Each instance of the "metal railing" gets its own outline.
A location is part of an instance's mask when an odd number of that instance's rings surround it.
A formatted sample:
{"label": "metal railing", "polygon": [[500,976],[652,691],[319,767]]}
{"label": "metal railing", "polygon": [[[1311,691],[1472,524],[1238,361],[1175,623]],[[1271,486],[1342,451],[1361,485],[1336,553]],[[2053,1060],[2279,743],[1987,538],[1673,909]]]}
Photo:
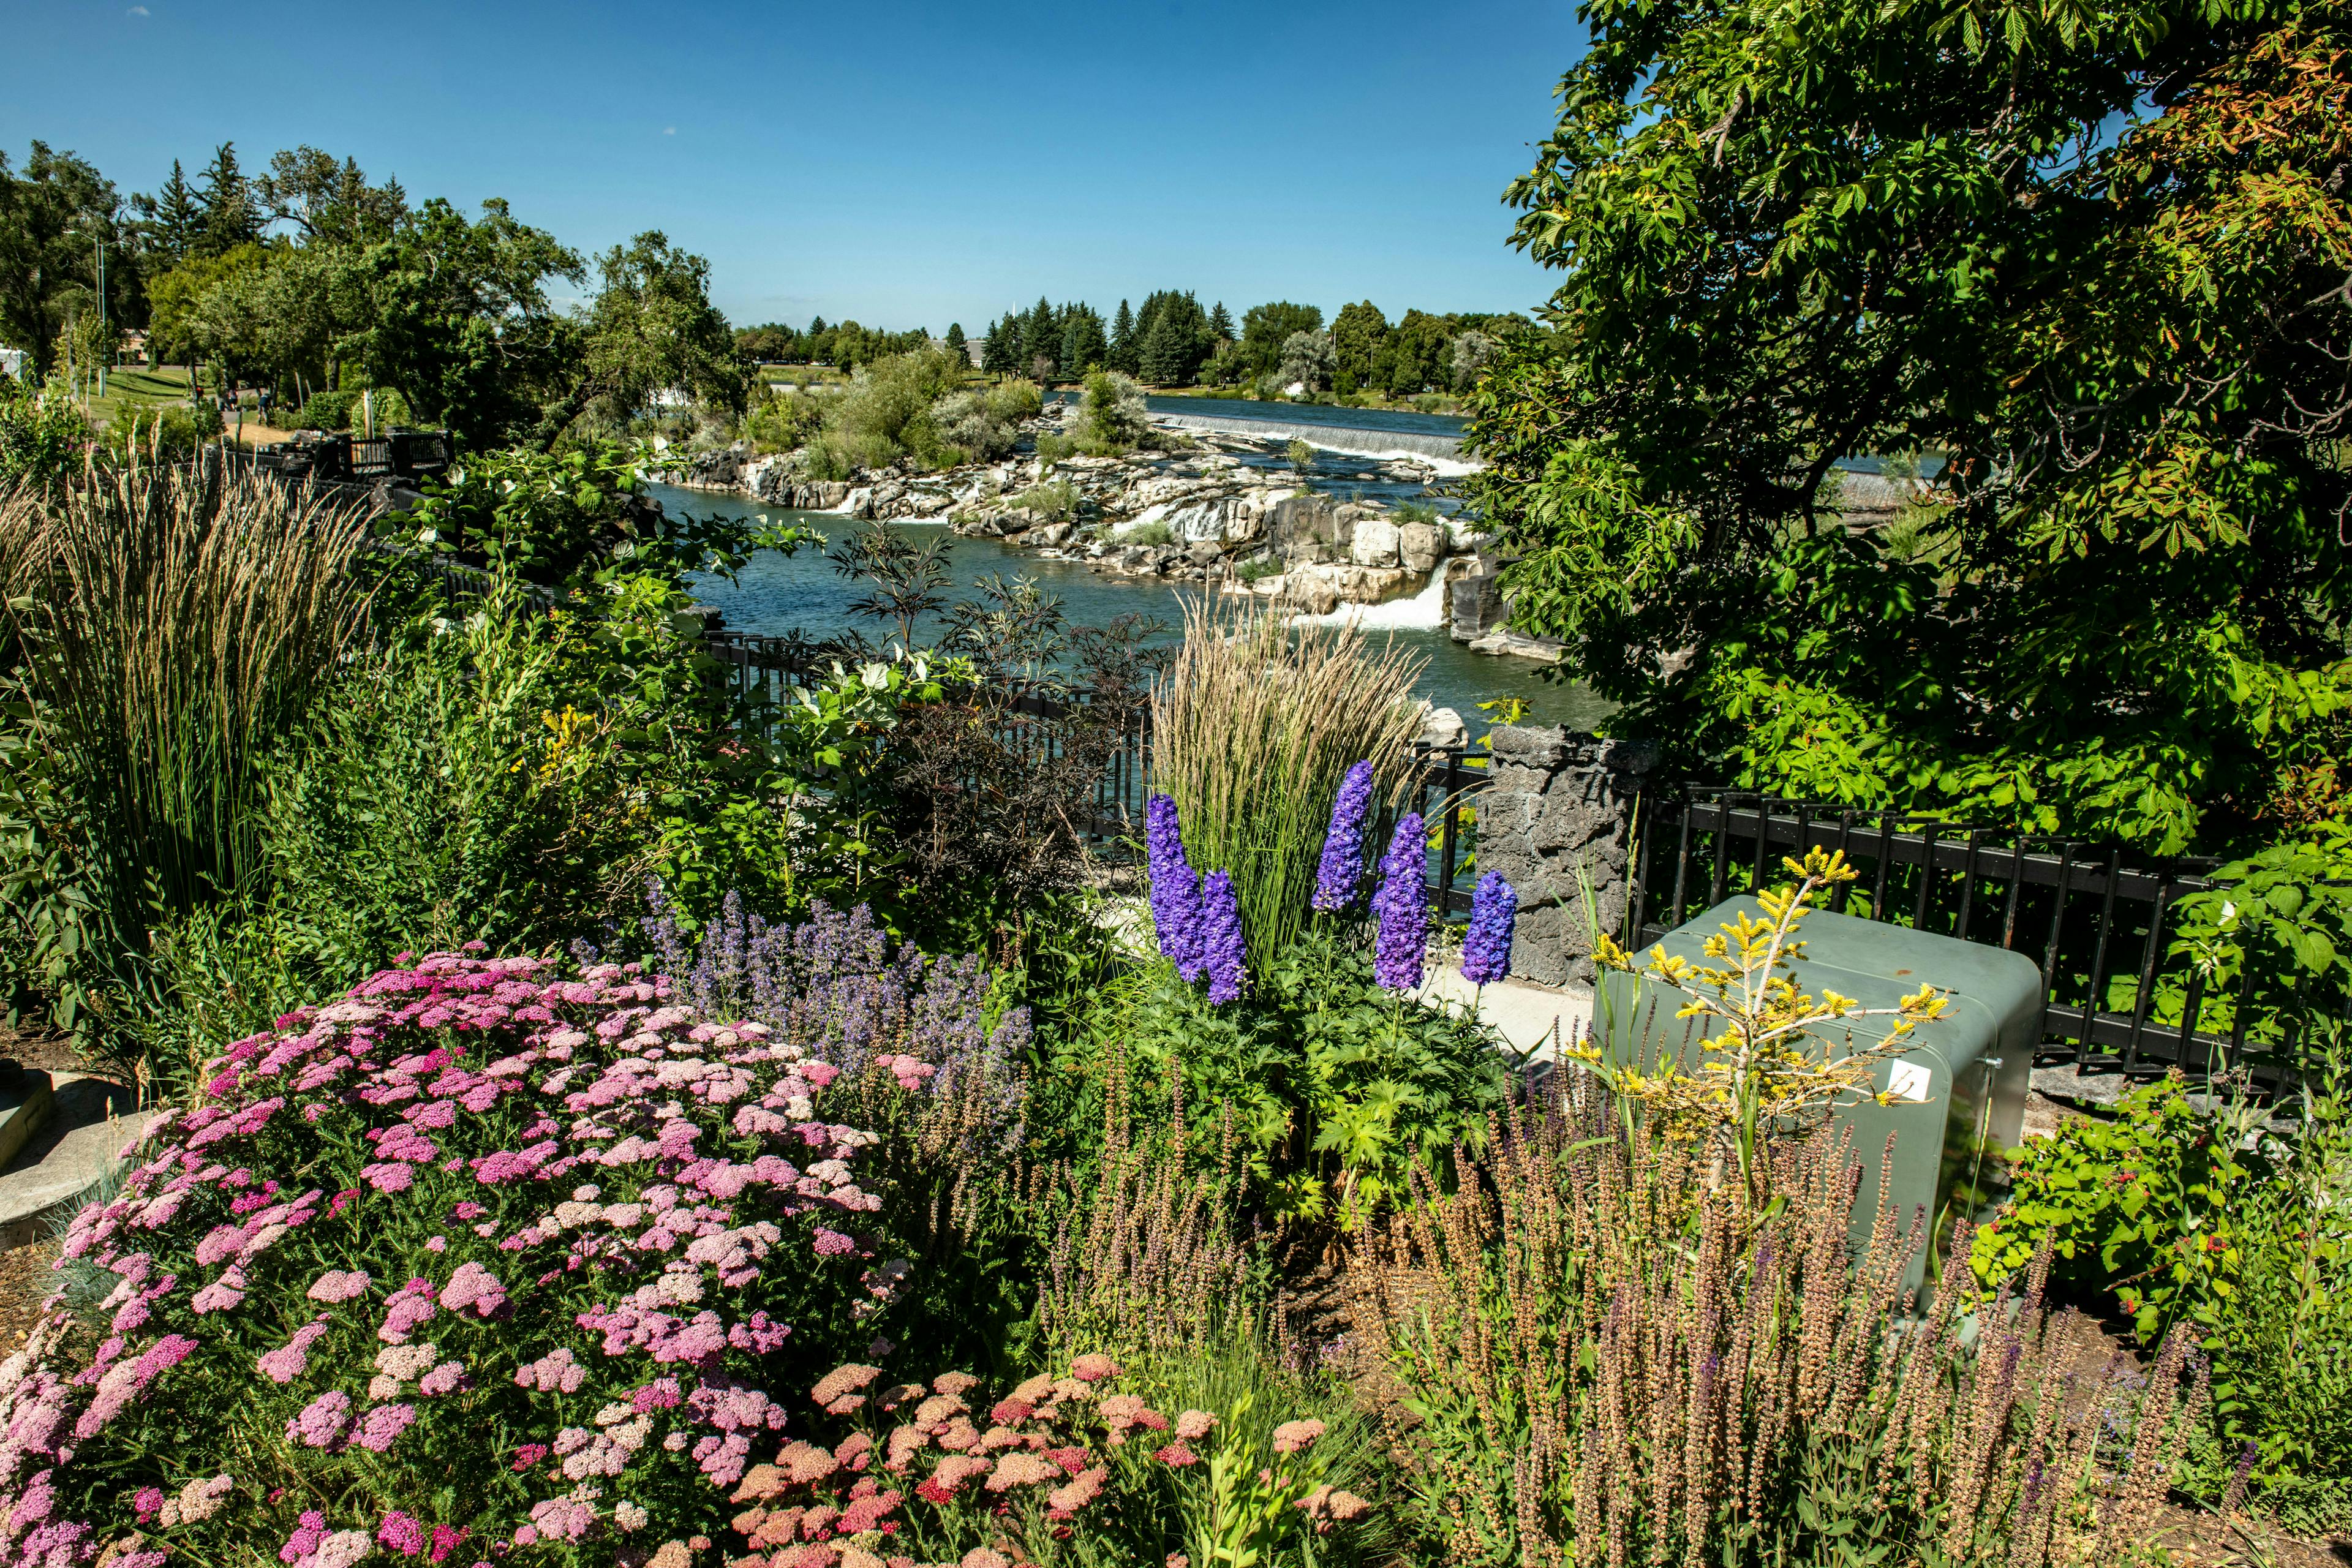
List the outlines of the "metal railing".
{"label": "metal railing", "polygon": [[[2042,972],[2040,1062],[2153,1078],[2175,1067],[2195,1075],[2245,1060],[2252,1007],[2209,1005],[2204,972],[2174,948],[2182,899],[2213,887],[2218,860],[2192,856],[2129,862],[2118,846],[2064,837],[2009,837],[1916,814],[1858,809],[1727,789],[1687,787],[1679,796],[1654,799],[1645,811],[1629,914],[1641,942],[1649,942],[1729,897],[1784,877],[1780,860],[1814,847],[1842,851],[1861,875],[1832,896],[1829,909],[2026,953]],[[2273,1086],[2294,1071],[2292,1059],[2247,1060],[2258,1082]],[[2229,1020],[2219,1028],[2207,1026],[2217,1011]]]}

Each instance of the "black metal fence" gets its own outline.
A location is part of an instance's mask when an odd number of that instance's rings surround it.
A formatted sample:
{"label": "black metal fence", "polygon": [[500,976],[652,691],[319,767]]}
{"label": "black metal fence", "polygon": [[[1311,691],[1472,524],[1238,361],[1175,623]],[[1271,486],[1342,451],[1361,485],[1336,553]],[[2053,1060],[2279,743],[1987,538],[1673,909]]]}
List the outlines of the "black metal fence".
{"label": "black metal fence", "polygon": [[1725,789],[1693,788],[1650,803],[1642,829],[1629,922],[1645,943],[1727,898],[1786,878],[1780,861],[1814,847],[1843,851],[1861,876],[1833,895],[1831,909],[2022,952],[2038,961],[2044,992],[2040,1061],[2152,1078],[2176,1066],[2195,1076],[2242,1061],[2271,1086],[2293,1071],[2293,1047],[2247,1052],[2254,1009],[2207,995],[2204,972],[2176,947],[2184,898],[2212,888],[2217,861],[2198,858],[2139,860],[2116,846],[2064,837],[2010,837],[1914,814],[1852,809]]}

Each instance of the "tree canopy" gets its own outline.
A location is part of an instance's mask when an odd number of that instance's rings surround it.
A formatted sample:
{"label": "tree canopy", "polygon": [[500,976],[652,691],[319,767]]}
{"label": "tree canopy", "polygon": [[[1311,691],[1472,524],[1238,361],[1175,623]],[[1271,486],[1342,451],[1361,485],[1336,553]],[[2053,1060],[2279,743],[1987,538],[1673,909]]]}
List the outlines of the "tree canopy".
{"label": "tree canopy", "polygon": [[[2352,38],[2344,5],[2250,0],[2137,0],[2095,11],[2056,0],[2000,5],[1836,0],[1811,6],[1614,0],[1587,6],[1595,47],[1562,82],[1559,124],[1508,198],[1525,209],[1515,239],[1565,277],[1538,331],[1498,339],[1475,406],[1475,500],[1504,534],[1514,624],[1570,640],[1573,668],[1696,769],[1815,799],[1912,805],[2034,831],[2116,837],[2161,852],[2237,844],[2338,807],[2334,768],[2352,687],[2344,611],[2352,321]],[[1844,460],[1918,456],[1929,478],[1893,519],[1843,516]]]}

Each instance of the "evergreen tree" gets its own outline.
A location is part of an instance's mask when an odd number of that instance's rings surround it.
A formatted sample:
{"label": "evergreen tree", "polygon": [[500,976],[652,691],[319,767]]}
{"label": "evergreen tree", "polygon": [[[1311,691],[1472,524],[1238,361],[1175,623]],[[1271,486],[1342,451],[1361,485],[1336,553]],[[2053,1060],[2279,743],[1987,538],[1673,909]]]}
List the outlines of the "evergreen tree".
{"label": "evergreen tree", "polygon": [[945,344],[950,352],[968,359],[968,341],[960,322],[952,321],[945,336]]}
{"label": "evergreen tree", "polygon": [[1139,356],[1141,380],[1162,386],[1190,384],[1207,358],[1213,343],[1207,317],[1191,294],[1165,290],[1149,297],[1138,317],[1138,328],[1142,339]]}
{"label": "evergreen tree", "polygon": [[160,272],[180,263],[196,248],[203,230],[203,206],[198,195],[185,179],[182,163],[175,159],[169,177],[155,195],[140,195],[132,197],[132,205],[141,215],[140,228],[146,251],[161,260]]}
{"label": "evergreen tree", "polygon": [[1018,333],[1015,317],[1009,315],[991,323],[983,342],[982,368],[985,373],[997,375],[1017,374],[1019,363]]}
{"label": "evergreen tree", "polygon": [[1117,310],[1108,339],[1108,364],[1112,368],[1132,376],[1138,373],[1139,342],[1137,336],[1135,320],[1128,300],[1122,297]]}
{"label": "evergreen tree", "polygon": [[807,338],[813,339],[828,331],[828,325],[821,315],[813,319],[806,333]]}
{"label": "evergreen tree", "polygon": [[1226,308],[1220,300],[1214,306],[1209,316],[1209,328],[1213,336],[1221,342],[1234,342],[1235,337],[1234,323]]}
{"label": "evergreen tree", "polygon": [[[1022,322],[1020,373],[1050,380],[1059,363],[1060,325],[1048,300],[1042,296]],[[1041,359],[1052,363],[1041,368],[1036,362]]]}
{"label": "evergreen tree", "polygon": [[231,142],[219,145],[213,160],[200,177],[203,188],[199,199],[202,215],[200,240],[196,247],[205,256],[216,256],[259,239],[262,223],[247,179],[242,174]]}
{"label": "evergreen tree", "polygon": [[1065,324],[1059,358],[1066,374],[1074,378],[1108,363],[1109,348],[1100,316],[1088,306],[1079,304],[1071,308]]}

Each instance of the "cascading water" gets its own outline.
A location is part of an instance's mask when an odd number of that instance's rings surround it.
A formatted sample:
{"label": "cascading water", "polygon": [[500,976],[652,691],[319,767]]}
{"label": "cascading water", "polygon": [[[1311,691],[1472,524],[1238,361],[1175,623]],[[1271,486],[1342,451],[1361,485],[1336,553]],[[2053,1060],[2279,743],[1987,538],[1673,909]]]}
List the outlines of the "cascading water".
{"label": "cascading water", "polygon": [[1431,581],[1414,596],[1372,605],[1344,605],[1330,614],[1322,616],[1298,615],[1292,617],[1292,625],[1351,625],[1363,629],[1400,629],[1430,630],[1444,627],[1449,620],[1448,584],[1444,565],[1431,574]]}

